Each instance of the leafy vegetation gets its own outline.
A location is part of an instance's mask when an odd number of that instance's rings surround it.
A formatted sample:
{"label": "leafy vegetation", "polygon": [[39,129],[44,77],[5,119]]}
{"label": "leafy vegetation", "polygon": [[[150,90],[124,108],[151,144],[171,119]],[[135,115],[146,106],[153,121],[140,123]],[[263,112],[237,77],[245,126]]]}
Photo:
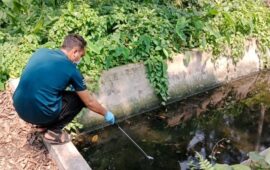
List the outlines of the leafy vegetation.
{"label": "leafy vegetation", "polygon": [[83,127],[83,125],[82,124],[78,122],[78,117],[81,115],[79,115],[75,117],[76,118],[72,120],[69,124],[65,126],[65,130],[70,133],[73,139],[77,137],[77,136],[80,132],[80,131]]}
{"label": "leafy vegetation", "polygon": [[222,164],[217,164],[213,165],[206,159],[204,159],[197,151],[196,155],[199,161],[199,168],[203,170],[246,170],[257,169],[255,170],[264,169],[269,169],[270,167],[270,152],[263,156],[256,152],[251,152],[247,155],[249,155],[249,163],[239,164],[232,165]]}
{"label": "leafy vegetation", "polygon": [[[175,53],[183,52],[195,48],[213,53],[213,60],[222,55],[232,57],[236,63],[244,54],[244,42],[249,39],[254,38],[258,39],[259,54],[265,57],[267,48],[270,44],[269,36],[270,12],[268,8],[264,6],[262,0],[233,0],[229,1],[221,0],[214,1],[200,0],[175,0],[171,1],[153,0],[135,0],[131,1],[123,0],[114,1],[110,0],[75,0],[67,1],[49,0],[43,1],[23,0],[1,0],[0,5],[0,63],[0,87],[10,77],[18,77],[25,65],[32,52],[41,47],[58,48],[67,33],[79,33],[88,40],[88,51],[79,67],[90,83],[89,88],[94,90],[102,70],[129,63],[143,62],[147,69],[147,75],[158,96],[165,102],[168,98],[167,61]],[[264,65],[268,65],[267,60]]]}

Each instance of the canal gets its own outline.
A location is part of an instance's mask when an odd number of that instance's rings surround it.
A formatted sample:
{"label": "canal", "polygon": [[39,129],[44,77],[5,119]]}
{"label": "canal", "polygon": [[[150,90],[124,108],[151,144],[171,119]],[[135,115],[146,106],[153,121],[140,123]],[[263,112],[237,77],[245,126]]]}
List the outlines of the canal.
{"label": "canal", "polygon": [[116,126],[112,126],[86,134],[77,137],[74,142],[84,157],[94,170],[158,170],[190,169],[197,166],[199,161],[196,152],[206,159],[213,163],[233,164],[237,164],[247,159],[247,154],[252,151],[262,151],[270,146],[270,137],[269,124],[270,118],[269,114],[270,98],[270,71],[264,71],[223,85],[219,87],[174,103],[160,109],[139,115],[124,121],[118,124],[143,148],[145,152],[154,158],[154,160],[147,160],[141,153],[123,134]]}

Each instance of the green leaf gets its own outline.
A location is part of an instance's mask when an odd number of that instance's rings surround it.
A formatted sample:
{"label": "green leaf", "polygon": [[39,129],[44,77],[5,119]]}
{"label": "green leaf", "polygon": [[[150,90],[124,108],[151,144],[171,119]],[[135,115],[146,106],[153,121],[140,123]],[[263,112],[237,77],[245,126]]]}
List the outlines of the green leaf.
{"label": "green leaf", "polygon": [[68,7],[68,11],[71,11],[71,13],[74,9],[74,5],[72,1],[69,1],[67,7]]}
{"label": "green leaf", "polygon": [[112,40],[119,44],[120,42],[120,33],[114,33],[111,38],[111,40]]}
{"label": "green leaf", "polygon": [[218,13],[218,11],[219,10],[215,9],[212,8],[208,10],[208,14],[213,15],[217,15]]}
{"label": "green leaf", "polygon": [[14,2],[13,0],[13,6],[14,4],[13,10],[17,10],[15,11],[18,12],[22,10],[26,10],[26,6],[23,5],[19,2],[15,0]]}
{"label": "green leaf", "polygon": [[152,41],[150,36],[146,35],[142,35],[144,36],[141,36],[139,41],[140,41],[142,45],[142,42],[145,46],[145,51],[148,52],[150,51],[151,44],[151,40]]}
{"label": "green leaf", "polygon": [[189,22],[188,19],[187,21],[185,17],[180,17],[177,22],[176,26],[176,30],[184,30],[187,26]]}
{"label": "green leaf", "polygon": [[264,157],[260,155],[258,154],[260,153],[254,152],[249,152],[248,154],[251,160],[253,161],[257,161],[264,160]]}
{"label": "green leaf", "polygon": [[164,78],[167,74],[167,67],[168,67],[166,62],[162,62],[162,68],[163,76]]}
{"label": "green leaf", "polygon": [[224,12],[223,15],[225,19],[228,23],[228,24],[233,25],[234,23],[234,21],[230,14],[226,12]]}
{"label": "green leaf", "polygon": [[122,53],[125,58],[125,59],[129,59],[130,52],[129,49],[124,47]]}
{"label": "green leaf", "polygon": [[162,50],[163,49],[159,46],[156,46],[155,50],[160,51],[158,50]]}
{"label": "green leaf", "polygon": [[41,17],[40,18],[36,24],[33,30],[33,33],[37,33],[38,32],[43,28],[44,22],[44,17],[43,16]]}
{"label": "green leaf", "polygon": [[115,53],[114,51],[113,56],[118,57],[122,54],[122,48],[121,47],[117,47],[115,50]]}
{"label": "green leaf", "polygon": [[206,46],[206,40],[205,36],[203,36],[201,42],[202,40],[201,44],[202,42],[202,47],[205,48]]}
{"label": "green leaf", "polygon": [[177,34],[182,41],[186,41],[187,37],[182,31],[178,31]]}
{"label": "green leaf", "polygon": [[8,7],[12,9],[14,8],[14,0],[2,0],[3,3]]}
{"label": "green leaf", "polygon": [[193,22],[195,27],[197,31],[201,30],[203,27],[203,22],[199,20],[196,20]]}
{"label": "green leaf", "polygon": [[111,67],[111,59],[112,61],[111,56],[107,56],[105,60],[105,68],[107,69]]}
{"label": "green leaf", "polygon": [[55,22],[59,20],[59,19],[58,15],[57,17],[49,17],[48,15],[48,20],[46,22],[45,26],[48,27],[52,26]]}
{"label": "green leaf", "polygon": [[187,19],[183,17],[181,17],[177,22],[175,29],[175,31],[179,37],[182,41],[186,41],[186,36],[183,31],[185,30],[185,29],[188,25],[189,21],[185,20]]}
{"label": "green leaf", "polygon": [[91,51],[97,54],[101,54],[100,53],[103,48],[103,45],[99,43],[89,43],[89,46],[88,46],[90,50]]}
{"label": "green leaf", "polygon": [[233,170],[233,168],[226,164],[215,164],[214,167],[215,170]]}
{"label": "green leaf", "polygon": [[71,129],[71,125],[70,124],[64,128],[67,130],[70,131]]}
{"label": "green leaf", "polygon": [[6,90],[5,89],[5,84],[4,83],[0,81],[0,91]]}
{"label": "green leaf", "polygon": [[169,55],[166,49],[164,48],[162,49],[165,56],[168,57],[169,57]]}
{"label": "green leaf", "polygon": [[230,166],[234,169],[232,170],[251,170],[251,168],[245,165],[238,164],[236,165],[232,165]]}

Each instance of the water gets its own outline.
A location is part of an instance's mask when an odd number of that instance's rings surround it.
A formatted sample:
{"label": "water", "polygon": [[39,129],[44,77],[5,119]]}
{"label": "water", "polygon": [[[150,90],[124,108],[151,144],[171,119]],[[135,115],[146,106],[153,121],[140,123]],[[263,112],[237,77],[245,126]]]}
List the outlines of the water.
{"label": "water", "polygon": [[[270,83],[269,72],[265,72],[224,86],[206,93],[195,96],[183,101],[175,103],[163,109],[135,117],[119,124],[148,155],[154,157],[154,160],[146,159],[144,155],[140,152],[116,126],[109,127],[78,138],[75,142],[80,151],[91,167],[95,170],[113,169],[118,170],[162,170],[187,169],[191,162],[195,167],[199,160],[195,156],[195,152],[199,153],[210,161],[219,163],[234,164],[239,163],[248,158],[246,153],[256,150],[260,151],[270,146],[270,132],[268,131],[270,118],[268,108],[270,100],[270,91],[268,87]],[[211,156],[216,158],[211,160]]]}

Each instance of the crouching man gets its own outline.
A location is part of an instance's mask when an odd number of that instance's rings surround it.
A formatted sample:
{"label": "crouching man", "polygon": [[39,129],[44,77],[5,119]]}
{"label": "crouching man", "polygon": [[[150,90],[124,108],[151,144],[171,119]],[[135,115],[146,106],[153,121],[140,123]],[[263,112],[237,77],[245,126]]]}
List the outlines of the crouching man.
{"label": "crouching man", "polygon": [[[86,42],[80,35],[72,34],[66,36],[62,45],[61,49],[57,50],[45,49],[40,49],[35,52],[29,60],[22,74],[17,88],[13,96],[13,104],[20,118],[29,123],[36,125],[44,131],[44,139],[48,142],[58,144],[68,142],[70,139],[67,133],[62,130],[81,110],[84,106],[85,107],[99,114],[104,116],[106,122],[110,124],[115,124],[115,118],[113,114],[107,110],[91,96],[86,87],[84,79],[82,75],[76,66],[85,54]],[[76,91],[66,91],[66,88],[71,85]]]}

